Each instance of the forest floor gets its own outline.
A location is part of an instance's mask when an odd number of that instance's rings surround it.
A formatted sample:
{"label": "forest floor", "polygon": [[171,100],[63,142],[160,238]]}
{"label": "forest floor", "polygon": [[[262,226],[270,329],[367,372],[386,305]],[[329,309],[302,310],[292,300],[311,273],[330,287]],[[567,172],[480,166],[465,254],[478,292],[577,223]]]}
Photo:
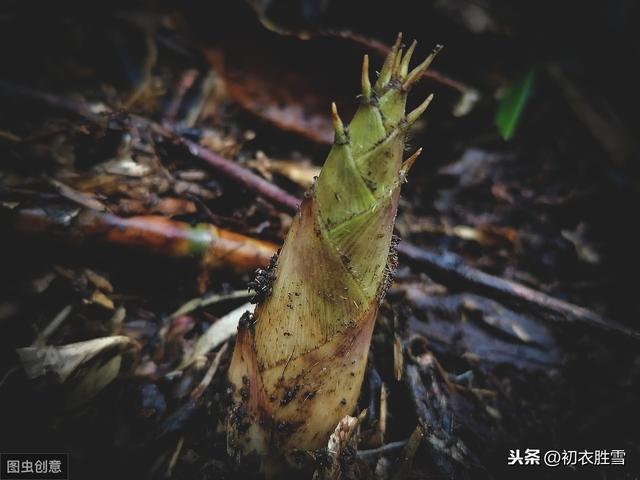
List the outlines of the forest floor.
{"label": "forest floor", "polygon": [[[312,184],[333,140],[328,106],[335,99],[346,117],[355,105],[362,53],[369,53],[375,70],[399,28],[407,41],[419,39],[418,59],[439,43],[446,44],[414,95],[414,102],[434,91],[436,101],[411,133],[408,153],[424,148],[403,189],[395,231],[402,240],[397,271],[376,325],[358,410],[368,409],[353,451],[339,458],[345,478],[634,478],[640,473],[640,371],[637,279],[639,242],[633,205],[640,205],[636,146],[617,92],[606,98],[596,95],[579,52],[560,58],[528,50],[531,38],[501,32],[480,35],[446,9],[437,9],[423,27],[405,11],[372,14],[369,26],[348,10],[337,29],[308,28],[307,35],[289,34],[277,11],[270,17],[258,7],[272,2],[222,2],[225,7],[143,8],[134,11],[108,7],[90,13],[77,6],[34,15],[25,8],[1,15],[4,73],[0,79],[0,225],[0,452],[69,452],[72,478],[237,478],[241,469],[228,457],[223,427],[227,404],[226,371],[234,343],[233,323],[251,297],[247,284],[283,242],[297,201]],[[533,67],[536,81],[513,138],[505,142],[494,124],[496,92]],[[508,465],[510,450],[577,451],[576,462],[561,460],[558,466]],[[224,240],[211,249],[208,234]]]}

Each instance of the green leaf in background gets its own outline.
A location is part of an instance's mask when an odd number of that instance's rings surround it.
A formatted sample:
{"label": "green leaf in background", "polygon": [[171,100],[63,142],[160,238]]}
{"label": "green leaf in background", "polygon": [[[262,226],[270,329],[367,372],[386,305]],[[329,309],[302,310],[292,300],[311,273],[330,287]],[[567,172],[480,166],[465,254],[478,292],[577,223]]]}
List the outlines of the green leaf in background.
{"label": "green leaf in background", "polygon": [[513,137],[517,126],[525,105],[532,91],[534,76],[534,69],[532,68],[508,84],[503,94],[500,99],[494,121],[504,139],[509,140]]}

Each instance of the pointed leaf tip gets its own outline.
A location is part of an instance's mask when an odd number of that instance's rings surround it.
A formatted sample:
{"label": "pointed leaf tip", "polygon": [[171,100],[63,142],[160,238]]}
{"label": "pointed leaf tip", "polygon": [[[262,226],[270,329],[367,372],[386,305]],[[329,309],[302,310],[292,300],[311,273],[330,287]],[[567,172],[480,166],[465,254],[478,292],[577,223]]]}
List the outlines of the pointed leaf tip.
{"label": "pointed leaf tip", "polygon": [[400,71],[403,55],[403,49],[399,48],[396,52],[392,69],[392,79],[393,77],[397,77],[400,75]]}
{"label": "pointed leaf tip", "polygon": [[400,47],[402,40],[403,33],[402,32],[398,32],[395,42],[392,48],[392,52],[397,52]]}
{"label": "pointed leaf tip", "polygon": [[400,170],[400,174],[403,181],[406,180],[406,177],[409,171],[412,167],[415,162],[422,152],[422,147],[421,147],[403,162]]}
{"label": "pointed leaf tip", "polygon": [[401,44],[402,38],[402,32],[399,32],[396,38],[396,40],[385,60],[383,65],[380,71],[377,81],[375,85],[376,90],[380,90],[384,88],[388,83],[395,71],[396,59]]}
{"label": "pointed leaf tip", "polygon": [[407,115],[406,120],[409,125],[413,124],[424,112],[427,108],[433,99],[433,94],[430,94],[420,105]]}
{"label": "pointed leaf tip", "polygon": [[399,74],[400,78],[404,78],[407,74],[409,65],[414,51],[417,43],[415,39],[407,50],[403,58],[400,65]]}
{"label": "pointed leaf tip", "polygon": [[335,132],[335,138],[334,143],[339,144],[343,144],[347,143],[347,137],[343,122],[339,115],[336,103],[332,102],[331,106],[332,118],[334,126]]}
{"label": "pointed leaf tip", "polygon": [[403,84],[403,89],[407,90],[417,81],[421,78],[423,74],[427,69],[433,61],[436,55],[442,50],[443,46],[439,44],[433,48],[431,52],[425,60],[411,71],[407,76],[407,77]]}
{"label": "pointed leaf tip", "polygon": [[369,58],[366,53],[363,58],[362,67],[361,81],[362,87],[362,95],[367,102],[370,98],[371,94],[371,85],[369,75]]}

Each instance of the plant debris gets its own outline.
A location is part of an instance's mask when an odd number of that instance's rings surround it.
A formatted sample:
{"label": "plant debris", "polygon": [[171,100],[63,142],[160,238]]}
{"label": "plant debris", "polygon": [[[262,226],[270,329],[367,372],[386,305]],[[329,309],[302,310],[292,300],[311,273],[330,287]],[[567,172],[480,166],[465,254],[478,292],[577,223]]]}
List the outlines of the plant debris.
{"label": "plant debris", "polygon": [[[634,421],[639,397],[637,273],[640,269],[632,207],[639,203],[637,101],[637,49],[632,41],[638,10],[628,3],[596,1],[582,6],[555,4],[552,12],[529,0],[512,7],[493,0],[479,2],[403,0],[392,8],[377,8],[367,1],[227,1],[180,4],[98,5],[98,15],[73,4],[5,6],[1,15],[0,208],[0,401],[0,452],[68,452],[72,478],[259,478],[257,457],[246,457],[240,466],[230,454],[224,430],[234,388],[226,379],[238,334],[255,335],[260,321],[248,299],[269,300],[281,274],[273,259],[295,219],[306,189],[319,187],[315,180],[334,133],[330,104],[335,101],[345,119],[357,103],[359,62],[366,53],[373,67],[388,53],[398,29],[419,41],[414,56],[427,57],[431,46],[443,42],[447,48],[415,88],[417,99],[435,93],[428,118],[413,123],[404,157],[411,156],[396,219],[397,254],[378,265],[387,272],[387,294],[377,316],[355,409],[329,430],[332,439],[315,450],[292,452],[289,460],[303,467],[300,478],[390,479],[411,478],[563,478],[567,475],[633,478],[640,452]],[[626,465],[543,468],[506,465],[510,449],[624,449]],[[286,409],[316,403],[323,393],[297,380],[267,400]],[[514,96],[502,103],[504,141],[492,120],[509,85]],[[239,406],[231,420],[241,429],[251,429],[247,406]],[[284,420],[274,425],[275,436],[291,437],[300,424]],[[289,288],[284,297],[287,311],[299,309],[301,288]],[[239,383],[238,395],[248,401],[257,384],[248,376]],[[344,253],[336,259],[357,277],[358,258]],[[376,195],[383,183],[366,171],[366,194]],[[286,357],[277,375],[293,373],[293,358]],[[282,330],[280,345],[294,340],[296,328]],[[337,406],[342,409],[351,397],[337,391]],[[346,361],[340,366],[351,379],[355,366]],[[535,71],[535,90],[521,73]],[[349,206],[349,192],[331,200]]]}

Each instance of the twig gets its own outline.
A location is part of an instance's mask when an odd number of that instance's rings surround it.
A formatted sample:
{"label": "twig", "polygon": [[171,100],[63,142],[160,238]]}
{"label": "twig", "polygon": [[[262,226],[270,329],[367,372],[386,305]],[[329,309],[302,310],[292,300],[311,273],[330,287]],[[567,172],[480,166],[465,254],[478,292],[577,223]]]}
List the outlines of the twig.
{"label": "twig", "polygon": [[212,380],[220,365],[220,363],[228,347],[228,342],[226,342],[217,353],[208,370],[205,374],[199,385],[194,388],[185,402],[174,411],[162,420],[150,437],[156,441],[168,435],[179,431],[183,431],[188,421],[190,421],[194,413],[202,407],[201,397]]}
{"label": "twig", "polygon": [[32,346],[38,346],[39,342],[45,343],[46,341],[58,328],[69,316],[73,308],[73,304],[67,304],[54,318],[43,330],[38,337],[33,343]]}
{"label": "twig", "polygon": [[47,180],[57,191],[60,195],[76,203],[89,209],[101,212],[107,211],[106,207],[92,196],[81,192],[79,192],[59,181],[53,178],[47,178]]}
{"label": "twig", "polygon": [[[251,191],[258,194],[266,199],[292,213],[296,212],[300,202],[297,198],[238,164],[215,153],[190,140],[179,135],[174,131],[146,118],[132,114],[131,117],[146,125],[156,133],[167,139],[187,148],[191,154],[212,166],[218,171],[229,178],[238,182]],[[106,118],[91,111],[88,105],[82,102],[78,102],[51,94],[38,91],[0,81],[0,91],[4,91],[9,94],[16,94],[42,102],[52,107],[59,108],[76,114],[99,125],[104,124]]]}
{"label": "twig", "polygon": [[406,258],[419,265],[435,280],[443,283],[476,291],[492,298],[518,304],[524,304],[550,314],[545,316],[554,321],[566,321],[586,324],[604,331],[620,334],[640,341],[640,333],[611,320],[605,318],[590,310],[553,297],[520,284],[488,274],[469,266],[458,256],[449,252],[435,253],[404,242],[398,246],[398,253]]}
{"label": "twig", "polygon": [[11,366],[0,379],[0,388],[1,388],[9,377],[20,370],[21,368],[19,364],[14,364],[16,365]]}
{"label": "twig", "polygon": [[166,478],[171,478],[174,468],[177,463],[179,456],[183,446],[185,437],[181,436],[177,443],[176,447],[171,457],[168,465],[166,471]]}
{"label": "twig", "polygon": [[44,235],[53,236],[71,245],[77,245],[87,242],[103,245],[117,245],[171,257],[198,260],[205,271],[220,267],[233,269],[239,272],[251,272],[268,264],[272,256],[276,253],[278,246],[273,243],[246,236],[207,224],[200,224],[193,227],[189,224],[159,216],[150,215],[125,218],[113,214],[84,209],[71,208],[60,205],[53,209],[50,204],[49,209],[40,207],[26,208],[18,207],[10,211],[0,210],[0,225],[10,225],[15,231],[29,235]]}
{"label": "twig", "polygon": [[173,124],[178,114],[184,98],[186,94],[192,87],[196,81],[199,75],[198,69],[189,69],[181,74],[180,80],[176,88],[176,92],[165,111],[163,119],[163,124]]}
{"label": "twig", "polygon": [[213,294],[203,297],[197,297],[190,300],[185,303],[170,315],[167,319],[172,320],[180,316],[185,315],[199,308],[205,307],[205,306],[231,299],[244,299],[252,296],[253,294],[246,289],[231,292],[226,294]]}
{"label": "twig", "polygon": [[424,432],[422,427],[418,425],[405,445],[402,457],[399,460],[399,465],[398,469],[393,477],[393,480],[401,480],[407,477],[413,463],[414,458],[424,436]]}
{"label": "twig", "polygon": [[227,349],[229,344],[228,342],[225,342],[221,348],[217,353],[209,368],[200,383],[191,393],[191,398],[194,400],[198,400],[202,395],[211,382],[213,378],[219,367],[221,360]]}
{"label": "twig", "polygon": [[375,458],[382,455],[398,450],[402,448],[406,445],[407,441],[403,439],[402,441],[392,442],[381,446],[377,448],[366,450],[361,450],[357,452],[358,458],[364,459],[368,459]]}
{"label": "twig", "polygon": [[220,318],[209,327],[198,339],[192,349],[186,351],[180,364],[168,375],[177,375],[186,368],[206,357],[210,351],[216,348],[221,344],[226,342],[235,336],[238,330],[238,326],[241,320],[247,313],[252,314],[255,307],[254,304],[245,303]]}
{"label": "twig", "polygon": [[230,178],[242,184],[245,188],[258,194],[266,199],[292,213],[296,211],[300,203],[299,199],[240,165],[225,158],[205,148],[194,142],[182,137],[177,137],[177,141],[188,148],[191,154],[199,158],[212,166],[218,171]]}
{"label": "twig", "polygon": [[87,104],[63,97],[35,90],[30,88],[12,84],[0,80],[0,90],[11,96],[15,94],[41,102],[50,106],[71,112],[88,120],[94,123],[101,124],[106,120],[102,115],[92,112]]}

